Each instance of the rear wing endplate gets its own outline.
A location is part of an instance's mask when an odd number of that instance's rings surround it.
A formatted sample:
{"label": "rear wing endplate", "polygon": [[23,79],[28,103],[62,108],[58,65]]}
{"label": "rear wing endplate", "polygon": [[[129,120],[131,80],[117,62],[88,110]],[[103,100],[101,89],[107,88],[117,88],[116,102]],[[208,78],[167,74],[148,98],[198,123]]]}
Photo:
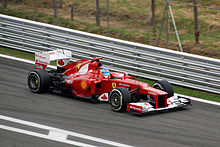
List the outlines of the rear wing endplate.
{"label": "rear wing endplate", "polygon": [[72,56],[72,55],[71,51],[67,50],[63,50],[59,49],[54,51],[40,52],[36,52],[35,55],[35,69],[44,69],[46,68],[48,64],[50,64],[51,61],[57,61],[57,67],[62,67],[68,64]]}

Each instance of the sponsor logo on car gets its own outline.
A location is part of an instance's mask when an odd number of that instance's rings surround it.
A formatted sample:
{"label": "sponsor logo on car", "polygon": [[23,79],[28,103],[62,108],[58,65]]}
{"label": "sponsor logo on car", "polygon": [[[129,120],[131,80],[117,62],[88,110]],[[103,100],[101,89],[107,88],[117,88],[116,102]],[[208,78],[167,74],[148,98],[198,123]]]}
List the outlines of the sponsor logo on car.
{"label": "sponsor logo on car", "polygon": [[43,69],[43,66],[39,65],[35,64],[37,65],[35,65],[36,69]]}
{"label": "sponsor logo on car", "polygon": [[149,106],[149,104],[147,103],[145,103],[143,104]]}
{"label": "sponsor logo on car", "polygon": [[131,109],[138,111],[142,111],[142,108],[137,107],[133,106],[130,106],[130,110]]}
{"label": "sponsor logo on car", "polygon": [[156,93],[149,91],[148,93],[152,95],[158,95]]}
{"label": "sponsor logo on car", "polygon": [[116,88],[116,83],[114,81],[112,84],[113,89],[114,88]]}
{"label": "sponsor logo on car", "polygon": [[[39,61],[35,63],[39,63],[44,65],[48,65],[49,63],[42,61]],[[37,60],[36,59],[36,61],[37,61]]]}
{"label": "sponsor logo on car", "polygon": [[79,69],[81,65],[81,63],[78,63],[77,68]]}
{"label": "sponsor logo on car", "polygon": [[143,84],[143,88],[147,88],[147,84]]}
{"label": "sponsor logo on car", "polygon": [[153,88],[151,87],[146,87],[145,89],[149,90],[153,90]]}
{"label": "sponsor logo on car", "polygon": [[58,60],[58,64],[62,66],[64,65],[64,61],[61,59],[62,60]]}
{"label": "sponsor logo on car", "polygon": [[38,58],[45,59],[46,61],[46,57],[40,56],[38,56]]}
{"label": "sponsor logo on car", "polygon": [[103,93],[98,99],[101,101],[108,101],[108,93]]}
{"label": "sponsor logo on car", "polygon": [[129,85],[121,83],[118,84],[121,86],[129,87]]}
{"label": "sponsor logo on car", "polygon": [[72,84],[74,82],[71,80],[67,80],[67,84]]}
{"label": "sponsor logo on car", "polygon": [[82,89],[84,89],[84,91],[87,87],[87,85],[85,81],[82,81],[81,84]]}

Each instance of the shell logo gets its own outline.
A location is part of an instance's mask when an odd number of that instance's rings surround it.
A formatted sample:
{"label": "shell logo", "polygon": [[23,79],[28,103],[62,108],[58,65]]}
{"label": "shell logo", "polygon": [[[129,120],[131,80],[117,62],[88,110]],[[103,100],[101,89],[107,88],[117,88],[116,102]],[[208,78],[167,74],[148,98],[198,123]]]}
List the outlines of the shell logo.
{"label": "shell logo", "polygon": [[87,85],[85,81],[82,81],[81,84],[82,89],[84,89],[84,91],[87,87]]}
{"label": "shell logo", "polygon": [[36,57],[38,57],[38,54],[35,54]]}

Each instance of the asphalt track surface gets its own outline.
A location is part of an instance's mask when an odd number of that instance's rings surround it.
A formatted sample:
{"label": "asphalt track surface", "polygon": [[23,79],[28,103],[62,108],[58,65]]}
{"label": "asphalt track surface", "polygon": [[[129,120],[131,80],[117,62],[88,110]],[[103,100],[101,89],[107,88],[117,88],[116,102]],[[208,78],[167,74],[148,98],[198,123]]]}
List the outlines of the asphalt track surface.
{"label": "asphalt track surface", "polygon": [[[35,94],[29,91],[26,82],[28,72],[33,69],[33,65],[11,60],[4,58],[0,58],[0,115],[2,115],[33,122],[61,129],[79,133],[125,144],[135,146],[145,147],[146,146],[167,146],[171,147],[184,146],[199,146],[197,147],[208,146],[219,147],[220,143],[220,107],[218,106],[193,101],[193,107],[188,108],[175,111],[169,111],[144,115],[137,115],[129,113],[117,113],[112,111],[109,104],[105,103],[101,103],[95,104],[89,101],[75,98],[47,93],[43,94]],[[0,147],[65,147],[72,146],[67,144],[36,137],[5,130],[0,128]],[[22,128],[18,124],[14,124],[0,119],[0,125],[12,125],[17,128]],[[78,141],[99,146],[106,146],[108,145],[88,142],[88,140],[78,140]],[[77,138],[72,138],[73,140],[77,140]],[[32,130],[35,131],[42,131],[40,130]]]}

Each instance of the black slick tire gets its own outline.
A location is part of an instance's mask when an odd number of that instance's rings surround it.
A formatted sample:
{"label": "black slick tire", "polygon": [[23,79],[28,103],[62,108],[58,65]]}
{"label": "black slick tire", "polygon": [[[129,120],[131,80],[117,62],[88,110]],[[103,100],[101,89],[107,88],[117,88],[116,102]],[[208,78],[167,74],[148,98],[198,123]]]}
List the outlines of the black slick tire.
{"label": "black slick tire", "polygon": [[30,71],[28,75],[28,86],[30,90],[34,93],[42,93],[48,91],[48,90],[50,86],[50,77],[48,72],[44,70],[40,69],[35,69],[31,71]]}
{"label": "black slick tire", "polygon": [[170,83],[166,80],[161,80],[156,82],[155,82],[153,86],[151,87],[167,92],[168,94],[168,98],[174,96],[174,91]]}
{"label": "black slick tire", "polygon": [[126,111],[127,103],[131,102],[131,97],[130,93],[126,88],[122,87],[118,87],[114,89],[113,89],[110,94],[110,98],[109,100],[112,107],[112,110],[118,112],[124,112]]}

